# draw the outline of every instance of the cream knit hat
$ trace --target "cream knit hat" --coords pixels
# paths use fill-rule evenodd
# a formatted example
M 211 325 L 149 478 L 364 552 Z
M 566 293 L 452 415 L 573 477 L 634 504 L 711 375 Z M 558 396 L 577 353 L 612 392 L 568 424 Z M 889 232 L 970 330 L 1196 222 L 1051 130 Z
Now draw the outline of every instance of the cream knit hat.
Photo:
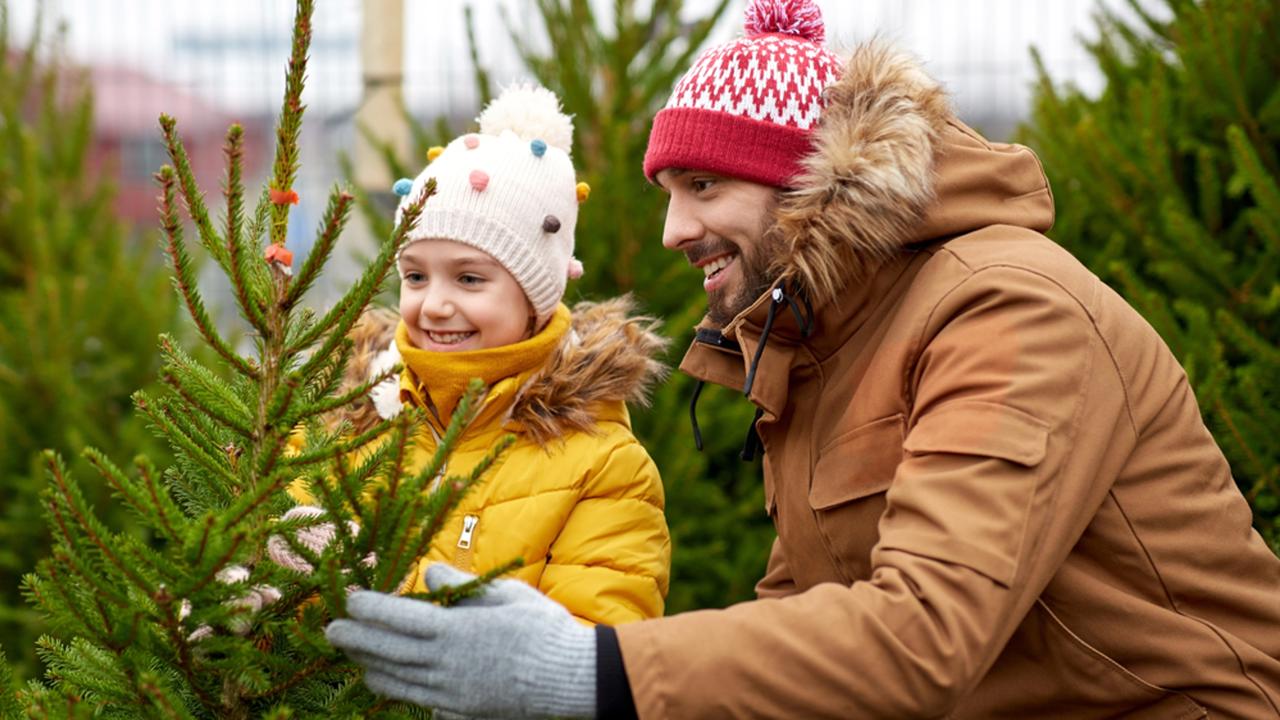
M 396 183 L 395 191 L 403 196 L 396 214 L 397 225 L 410 198 L 416 198 L 431 177 L 436 179 L 437 193 L 427 201 L 416 227 L 408 234 L 406 244 L 429 239 L 445 239 L 467 244 L 488 253 L 509 271 L 523 289 L 533 307 L 540 328 L 553 313 L 565 291 L 567 278 L 580 276 L 583 266 L 572 256 L 579 199 L 586 194 L 579 189 L 570 155 L 573 128 L 571 119 L 562 112 L 556 95 L 543 87 L 521 86 L 510 87 L 487 106 L 478 119 L 481 131 L 454 139 L 446 148 L 432 150 L 429 164 L 411 183 L 406 179 Z

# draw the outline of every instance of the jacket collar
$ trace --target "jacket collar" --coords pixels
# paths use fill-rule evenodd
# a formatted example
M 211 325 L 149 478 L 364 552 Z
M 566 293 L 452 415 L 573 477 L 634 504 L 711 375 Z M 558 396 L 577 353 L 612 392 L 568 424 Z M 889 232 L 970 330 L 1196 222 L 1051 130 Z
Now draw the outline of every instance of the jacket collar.
M 543 445 L 571 431 L 591 431 L 597 423 L 605 421 L 630 422 L 624 402 L 646 403 L 649 389 L 665 375 L 666 369 L 658 359 L 669 341 L 657 332 L 657 323 L 651 318 L 634 314 L 634 304 L 629 296 L 598 303 L 579 302 L 571 311 L 570 327 L 552 352 L 533 368 L 493 382 L 480 418 L 471 426 L 478 429 L 486 421 L 491 427 L 524 433 L 535 442 Z M 367 312 L 350 334 L 356 346 L 341 388 L 345 392 L 378 374 L 376 360 L 392 341 L 399 319 L 393 311 L 378 309 Z M 357 433 L 367 429 L 381 420 L 367 397 L 345 409 L 339 420 L 347 420 Z M 409 391 L 409 402 L 422 403 L 421 391 L 414 384 L 400 384 L 400 389 Z

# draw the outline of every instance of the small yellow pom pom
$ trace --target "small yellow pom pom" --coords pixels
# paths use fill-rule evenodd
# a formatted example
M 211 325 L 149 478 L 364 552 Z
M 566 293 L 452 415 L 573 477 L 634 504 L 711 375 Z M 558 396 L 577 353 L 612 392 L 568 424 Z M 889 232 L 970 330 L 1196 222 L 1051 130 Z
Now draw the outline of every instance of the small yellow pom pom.
M 591 188 L 589 184 L 585 182 L 579 182 L 576 186 L 576 192 L 577 200 L 580 204 L 584 202 L 590 197 Z
M 432 162 L 444 151 L 444 147 L 440 146 L 434 146 L 428 149 L 427 158 L 428 162 Z

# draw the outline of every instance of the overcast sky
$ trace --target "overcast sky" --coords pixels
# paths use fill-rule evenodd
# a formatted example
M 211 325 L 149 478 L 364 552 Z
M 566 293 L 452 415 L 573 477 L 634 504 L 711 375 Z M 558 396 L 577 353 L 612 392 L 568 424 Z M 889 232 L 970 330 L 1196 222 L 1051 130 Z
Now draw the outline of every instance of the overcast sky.
M 9 0 L 12 35 L 27 38 L 39 4 L 48 16 L 68 21 L 68 50 L 75 58 L 91 63 L 121 64 L 144 69 L 234 112 L 271 112 L 278 103 L 293 7 L 289 0 Z M 961 110 L 999 105 L 1002 112 L 1018 114 L 1028 98 L 1027 86 L 1032 77 L 1029 46 L 1037 45 L 1056 76 L 1093 88 L 1098 80 L 1076 37 L 1092 31 L 1090 16 L 1099 0 L 1057 0 L 1048 3 L 1023 0 L 818 0 L 827 21 L 829 44 L 838 49 L 878 34 L 894 40 L 917 53 L 953 92 Z M 463 24 L 463 0 L 406 0 L 406 93 L 411 107 L 423 113 L 467 111 L 475 104 Z M 343 113 L 355 107 L 359 93 L 358 39 L 363 7 L 361 0 L 322 0 L 317 3 L 307 101 L 316 111 Z M 477 14 L 482 57 L 501 82 L 522 76 L 499 18 L 498 5 L 506 5 L 525 25 L 538 26 L 528 0 L 469 0 Z M 724 39 L 740 30 L 741 2 L 737 2 L 717 36 Z M 689 16 L 706 12 L 714 0 L 687 0 Z M 606 12 L 611 2 L 598 2 Z

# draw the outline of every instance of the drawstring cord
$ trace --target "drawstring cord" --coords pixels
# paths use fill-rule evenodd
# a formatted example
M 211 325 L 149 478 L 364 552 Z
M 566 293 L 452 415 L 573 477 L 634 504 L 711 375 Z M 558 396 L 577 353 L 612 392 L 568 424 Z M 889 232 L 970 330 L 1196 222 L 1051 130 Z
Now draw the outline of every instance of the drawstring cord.
M 808 337 L 812 331 L 813 317 L 812 306 L 802 294 L 796 297 L 804 307 L 802 311 L 796 300 L 786 295 L 785 282 L 772 290 L 770 304 L 759 342 L 748 369 L 743 392 L 746 397 L 750 397 L 759 364 L 775 321 L 778 307 L 785 304 L 790 308 L 800 329 L 802 337 Z M 752 462 L 763 445 L 756 430 L 756 424 L 763 414 L 763 410 L 758 407 L 748 429 L 740 456 L 745 461 Z M 695 408 L 706 382 L 698 381 L 692 394 L 689 410 L 696 450 L 702 451 L 704 446 Z M 736 347 L 735 343 L 727 340 L 717 331 L 703 329 L 697 332 L 697 341 L 724 347 Z
M 799 300 L 804 306 L 804 312 L 786 292 L 786 281 L 772 290 L 770 305 L 758 344 L 749 367 L 743 392 L 748 399 L 753 388 L 758 368 L 774 324 L 778 307 L 785 303 L 794 314 L 802 336 L 807 338 L 811 332 L 813 315 L 811 306 L 806 298 L 800 295 Z M 762 409 L 757 408 L 755 415 L 749 426 L 740 457 L 745 461 L 752 462 L 763 445 L 755 426 L 763 413 Z
M 743 392 L 745 397 L 749 397 L 754 384 L 756 373 L 775 320 L 777 308 L 784 303 L 790 308 L 794 315 L 803 337 L 807 338 L 812 330 L 812 309 L 807 299 L 801 296 L 799 299 L 804 306 L 804 313 L 796 303 L 785 291 L 785 283 L 772 289 L 771 301 L 758 345 L 748 370 Z

